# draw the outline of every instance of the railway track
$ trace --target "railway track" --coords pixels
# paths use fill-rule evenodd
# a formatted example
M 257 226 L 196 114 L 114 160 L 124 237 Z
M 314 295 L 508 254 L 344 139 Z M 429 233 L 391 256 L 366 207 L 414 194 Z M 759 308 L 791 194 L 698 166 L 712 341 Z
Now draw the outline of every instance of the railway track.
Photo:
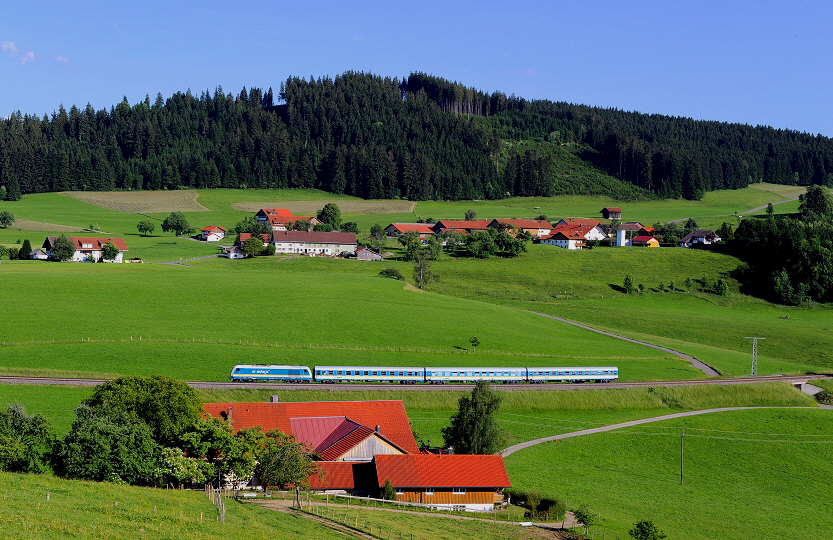
M 688 386 L 714 384 L 721 385 L 744 384 L 756 382 L 785 382 L 791 384 L 801 384 L 813 379 L 833 378 L 829 375 L 814 375 L 782 376 L 773 376 L 753 376 L 733 378 L 706 379 L 667 381 L 593 383 L 502 384 L 494 385 L 498 389 L 506 391 L 542 391 L 575 390 L 669 386 Z M 258 383 L 190 381 L 186 383 L 195 388 L 214 389 L 236 389 L 234 388 L 281 390 L 333 390 L 356 391 L 381 390 L 422 391 L 469 390 L 475 385 L 453 383 L 442 385 L 422 384 L 408 385 L 377 383 L 366 384 L 352 383 L 321 384 L 315 383 Z M 49 385 L 74 386 L 95 386 L 107 381 L 103 379 L 8 376 L 0 376 L 0 384 Z

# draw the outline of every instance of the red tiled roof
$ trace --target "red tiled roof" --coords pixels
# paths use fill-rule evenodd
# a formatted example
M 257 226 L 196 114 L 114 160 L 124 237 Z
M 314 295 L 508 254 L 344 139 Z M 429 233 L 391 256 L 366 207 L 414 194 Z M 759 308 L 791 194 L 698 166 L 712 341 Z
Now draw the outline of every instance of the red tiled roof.
M 316 452 L 323 461 L 335 460 L 360 443 L 375 433 L 373 430 L 367 427 L 351 421 L 348 419 L 338 428 L 324 441 L 316 448 Z
M 509 225 L 513 225 L 521 229 L 551 229 L 552 226 L 547 220 L 519 219 L 497 218 L 491 221 Z
M 268 216 L 272 215 L 277 216 L 289 217 L 293 217 L 293 213 L 289 210 L 284 208 L 263 208 L 257 213 L 262 213 Z
M 619 230 L 628 230 L 637 231 L 643 228 L 642 224 L 638 222 L 627 222 L 619 224 Z
M 607 207 L 606 207 L 602 209 L 605 210 L 607 210 L 609 212 L 616 212 L 621 213 L 621 208 Z
M 317 232 L 295 231 L 274 231 L 271 239 L 275 242 L 295 242 L 318 243 L 351 244 L 357 244 L 356 236 L 354 233 L 338 232 Z
M 488 228 L 489 220 L 474 220 L 470 221 L 458 220 L 441 220 L 436 222 L 433 227 L 434 231 L 441 229 L 454 229 L 475 230 Z
M 250 233 L 240 233 L 239 240 L 241 244 L 250 238 L 253 235 Z M 265 244 L 271 241 L 271 235 L 267 233 L 259 234 Z
M 632 239 L 632 242 L 648 242 L 652 240 L 654 240 L 658 241 L 654 236 L 642 235 L 636 237 Z
M 224 228 L 217 226 L 210 225 L 201 229 L 202 232 L 221 232 L 225 233 L 226 231 Z
M 439 455 L 431 454 L 411 454 L 405 455 L 379 454 L 374 457 L 378 486 L 384 485 L 386 478 L 396 487 L 511 487 L 502 456 L 498 455 L 476 455 L 454 454 Z
M 332 416 L 330 417 L 312 417 L 290 418 L 291 433 L 295 436 L 296 440 L 307 443 L 313 450 L 332 433 L 334 429 L 340 426 L 345 420 L 345 416 Z
M 571 224 L 566 225 L 562 224 L 557 226 L 551 230 L 550 239 L 560 235 L 567 239 L 584 239 L 587 234 L 597 225 Z
M 316 462 L 317 466 L 324 471 L 322 475 L 316 474 L 309 477 L 308 481 L 311 488 L 315 490 L 322 489 L 340 489 L 349 490 L 354 489 L 355 485 L 353 466 L 354 468 L 354 463 L 350 462 Z
M 590 228 L 597 226 L 601 223 L 599 220 L 594 219 L 572 218 L 563 218 L 562 220 L 566 225 L 575 226 L 586 226 Z
M 230 419 L 235 430 L 259 426 L 265 431 L 276 429 L 288 434 L 294 434 L 291 423 L 292 419 L 307 417 L 346 417 L 359 424 L 374 427 L 378 425 L 381 436 L 404 451 L 415 454 L 419 452 L 401 399 L 383 401 L 343 401 L 323 402 L 233 403 L 212 403 L 204 404 L 204 411 L 211 416 L 221 417 L 221 411 L 227 414 L 231 410 Z
M 386 230 L 392 227 L 397 231 L 401 233 L 406 233 L 412 231 L 417 232 L 421 234 L 434 234 L 435 230 L 433 229 L 431 224 L 425 224 L 417 223 L 419 224 L 407 223 L 391 223 L 386 229 Z
M 76 251 L 81 250 L 101 250 L 108 242 L 112 242 L 120 251 L 127 251 L 128 249 L 123 238 L 111 238 L 89 237 L 68 237 L 72 242 Z M 54 236 L 50 236 L 46 238 L 50 246 L 54 245 L 55 240 L 60 237 Z M 83 247 L 84 244 L 90 244 L 92 247 Z

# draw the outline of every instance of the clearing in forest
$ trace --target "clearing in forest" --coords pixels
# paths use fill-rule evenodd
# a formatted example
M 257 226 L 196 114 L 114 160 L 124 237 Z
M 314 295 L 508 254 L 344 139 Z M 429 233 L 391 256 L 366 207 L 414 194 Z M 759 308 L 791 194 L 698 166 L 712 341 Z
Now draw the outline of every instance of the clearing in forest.
M 413 212 L 416 203 L 412 201 L 396 200 L 311 200 L 309 201 L 274 202 L 251 202 L 233 203 L 232 207 L 236 210 L 246 212 L 256 212 L 263 208 L 286 208 L 298 215 L 312 215 L 329 203 L 337 204 L 342 213 L 361 214 L 380 214 Z
M 197 202 L 198 191 L 194 190 L 177 190 L 175 191 L 112 192 L 61 192 L 62 195 L 68 196 L 89 204 L 112 210 L 128 213 L 138 213 L 142 214 L 155 213 L 164 213 L 177 211 L 186 212 L 210 211 Z

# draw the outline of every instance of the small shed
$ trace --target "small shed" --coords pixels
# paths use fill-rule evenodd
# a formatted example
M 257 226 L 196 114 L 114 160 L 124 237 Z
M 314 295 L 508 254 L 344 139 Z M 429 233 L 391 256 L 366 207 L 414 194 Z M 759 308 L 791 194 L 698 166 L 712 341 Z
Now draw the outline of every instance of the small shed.
M 632 246 L 640 246 L 654 248 L 659 248 L 659 241 L 656 237 L 652 236 L 644 235 L 640 235 L 642 236 L 637 236 L 632 239 Z
M 604 207 L 600 212 L 605 220 L 606 219 L 611 220 L 615 219 L 620 220 L 622 212 L 620 208 L 608 207 Z
M 382 256 L 378 253 L 371 249 L 366 247 L 360 247 L 355 252 L 357 260 L 382 260 Z
M 28 258 L 32 260 L 48 260 L 49 256 L 43 248 L 38 248 L 32 251 L 31 251 Z

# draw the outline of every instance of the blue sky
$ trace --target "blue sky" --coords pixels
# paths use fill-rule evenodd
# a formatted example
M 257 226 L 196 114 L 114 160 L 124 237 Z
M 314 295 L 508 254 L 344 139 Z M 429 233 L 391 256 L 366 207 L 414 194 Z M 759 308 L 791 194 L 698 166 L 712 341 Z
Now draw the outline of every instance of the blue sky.
M 277 88 L 289 76 L 334 76 L 349 70 L 399 77 L 421 70 L 489 92 L 497 90 L 531 99 L 547 99 L 669 115 L 787 128 L 833 136 L 833 31 L 833 2 L 709 1 L 508 1 L 422 2 L 377 1 L 329 2 L 312 0 L 291 2 L 238 0 L 234 2 L 176 0 L 50 2 L 31 0 L 4 4 L 0 27 L 0 117 L 15 111 L 40 115 L 74 104 L 108 109 L 126 96 L 131 104 L 161 92 L 164 97 L 190 88 L 195 94 L 218 87 L 236 94 L 244 87 Z

